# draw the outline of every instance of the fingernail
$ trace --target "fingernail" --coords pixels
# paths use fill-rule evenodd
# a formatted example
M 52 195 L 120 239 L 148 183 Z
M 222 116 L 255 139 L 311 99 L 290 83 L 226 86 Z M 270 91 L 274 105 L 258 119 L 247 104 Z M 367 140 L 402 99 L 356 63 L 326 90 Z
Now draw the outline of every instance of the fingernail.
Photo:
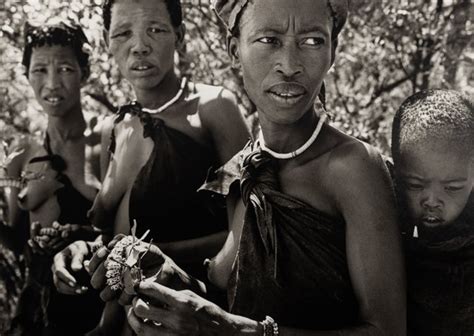
M 75 282 L 71 281 L 70 280 L 69 285 L 71 287 L 73 287 L 77 284 Z
M 83 293 L 83 292 L 82 288 L 79 288 L 75 290 L 76 295 L 77 294 L 79 294 Z

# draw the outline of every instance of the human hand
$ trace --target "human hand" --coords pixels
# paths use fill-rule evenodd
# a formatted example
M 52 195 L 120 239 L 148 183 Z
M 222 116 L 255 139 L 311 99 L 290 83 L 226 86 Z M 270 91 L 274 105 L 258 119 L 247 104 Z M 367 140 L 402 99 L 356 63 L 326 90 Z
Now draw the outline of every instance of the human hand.
M 189 290 L 177 291 L 148 280 L 140 283 L 136 288 L 138 295 L 133 301 L 132 306 L 127 309 L 127 317 L 129 324 L 137 335 L 200 335 L 204 336 L 231 335 L 245 331 L 249 334 L 260 334 L 264 333 L 258 322 L 227 313 L 212 302 L 206 300 Z
M 31 226 L 30 235 L 31 242 L 29 243 L 35 253 L 51 255 L 64 248 L 69 244 L 77 240 L 92 240 L 97 236 L 97 232 L 95 232 L 91 226 L 75 224 L 68 224 L 62 225 L 56 221 L 54 221 L 51 227 L 41 227 L 40 222 L 33 222 Z
M 105 250 L 99 251 L 94 256 L 89 265 L 89 272 L 93 274 L 91 282 L 94 288 L 102 290 L 101 297 L 104 301 L 109 301 L 118 297 L 121 304 L 129 304 L 135 294 L 134 287 L 137 283 L 145 279 L 159 283 L 175 289 L 191 289 L 204 294 L 205 289 L 203 284 L 189 276 L 181 269 L 155 245 L 139 241 L 130 245 L 118 256 L 112 255 L 117 252 L 112 252 L 110 256 Z M 113 250 L 119 241 L 126 237 L 122 235 L 118 235 L 108 246 L 108 250 Z M 111 272 L 115 273 L 114 280 L 110 280 L 111 277 L 109 273 L 109 284 L 120 282 L 117 286 L 107 286 L 107 272 Z M 123 259 L 118 261 L 123 264 L 119 271 L 111 271 L 112 268 L 116 269 L 119 265 L 116 259 Z
M 89 282 L 89 278 L 84 268 L 84 262 L 91 254 L 91 248 L 93 244 L 100 244 L 94 242 L 76 241 L 65 248 L 55 255 L 52 267 L 53 279 L 55 286 L 60 293 L 71 295 L 81 294 L 88 290 L 87 283 Z

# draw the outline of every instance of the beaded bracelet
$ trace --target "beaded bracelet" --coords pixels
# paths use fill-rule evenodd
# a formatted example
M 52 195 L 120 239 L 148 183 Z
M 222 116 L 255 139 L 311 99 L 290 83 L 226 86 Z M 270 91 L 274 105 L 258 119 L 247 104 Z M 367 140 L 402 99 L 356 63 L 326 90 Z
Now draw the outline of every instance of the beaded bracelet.
M 279 334 L 279 330 L 278 325 L 274 320 L 274 319 L 269 316 L 266 316 L 264 321 L 261 322 L 263 326 L 264 331 L 263 336 L 278 336 Z

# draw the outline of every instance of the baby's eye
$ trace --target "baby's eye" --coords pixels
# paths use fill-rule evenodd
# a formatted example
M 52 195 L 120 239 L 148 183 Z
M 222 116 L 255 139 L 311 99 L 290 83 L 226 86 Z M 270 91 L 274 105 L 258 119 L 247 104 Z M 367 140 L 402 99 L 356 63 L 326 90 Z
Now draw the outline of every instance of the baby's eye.
M 321 45 L 325 43 L 325 41 L 323 38 L 313 37 L 308 37 L 310 38 L 306 38 L 301 42 L 305 45 L 312 46 L 316 46 Z
M 449 185 L 445 187 L 445 190 L 449 192 L 455 192 L 460 191 L 465 188 L 463 187 L 465 186 Z
M 419 191 L 423 189 L 423 185 L 419 183 L 411 182 L 405 182 L 405 185 L 407 189 L 414 191 Z

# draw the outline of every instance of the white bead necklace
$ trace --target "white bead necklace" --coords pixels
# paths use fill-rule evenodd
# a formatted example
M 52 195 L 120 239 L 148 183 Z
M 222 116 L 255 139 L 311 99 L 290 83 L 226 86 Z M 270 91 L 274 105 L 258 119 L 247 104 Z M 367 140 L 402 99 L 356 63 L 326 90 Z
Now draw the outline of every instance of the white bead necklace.
M 181 81 L 180 88 L 176 95 L 171 99 L 167 102 L 158 108 L 154 109 L 142 108 L 142 111 L 153 114 L 157 114 L 162 112 L 179 100 L 183 93 L 187 83 L 187 79 L 188 78 L 184 77 Z
M 318 123 L 314 131 L 311 136 L 304 144 L 294 151 L 287 153 L 279 153 L 272 150 L 266 146 L 261 129 L 257 140 L 262 150 L 267 152 L 275 158 L 278 159 L 290 159 L 295 157 L 301 154 L 311 146 L 314 142 L 318 136 L 321 130 L 323 125 L 327 118 L 327 113 L 321 113 Z

